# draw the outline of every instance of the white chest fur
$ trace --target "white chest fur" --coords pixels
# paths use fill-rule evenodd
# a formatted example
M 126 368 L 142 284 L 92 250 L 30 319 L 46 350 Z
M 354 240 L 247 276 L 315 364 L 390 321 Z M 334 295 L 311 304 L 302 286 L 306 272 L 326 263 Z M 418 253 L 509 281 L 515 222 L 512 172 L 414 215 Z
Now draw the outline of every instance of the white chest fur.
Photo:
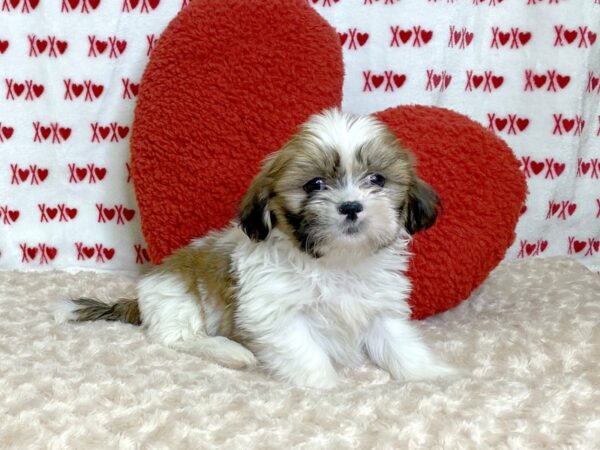
M 399 240 L 396 244 L 366 258 L 356 258 L 350 255 L 336 255 L 336 259 L 316 259 L 293 248 L 288 239 L 280 239 L 276 234 L 260 244 L 245 242 L 233 253 L 233 268 L 239 280 L 239 292 L 236 321 L 237 326 L 251 336 L 265 340 L 286 334 L 286 327 L 302 326 L 308 330 L 312 338 L 336 361 L 344 365 L 358 363 L 361 359 L 361 343 L 363 335 L 375 318 L 383 314 L 407 317 L 410 311 L 406 302 L 410 287 L 409 282 L 403 274 L 407 263 L 406 240 Z

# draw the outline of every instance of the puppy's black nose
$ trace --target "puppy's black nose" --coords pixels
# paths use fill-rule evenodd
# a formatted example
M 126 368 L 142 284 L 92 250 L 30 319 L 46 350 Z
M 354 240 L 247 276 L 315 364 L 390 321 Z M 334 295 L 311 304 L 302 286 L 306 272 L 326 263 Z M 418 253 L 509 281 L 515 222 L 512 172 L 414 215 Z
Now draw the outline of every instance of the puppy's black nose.
M 347 216 L 347 220 L 348 219 L 353 221 L 357 219 L 357 214 L 363 211 L 363 207 L 361 203 L 356 201 L 352 201 L 350 202 L 345 202 L 340 205 L 338 209 L 339 213 Z

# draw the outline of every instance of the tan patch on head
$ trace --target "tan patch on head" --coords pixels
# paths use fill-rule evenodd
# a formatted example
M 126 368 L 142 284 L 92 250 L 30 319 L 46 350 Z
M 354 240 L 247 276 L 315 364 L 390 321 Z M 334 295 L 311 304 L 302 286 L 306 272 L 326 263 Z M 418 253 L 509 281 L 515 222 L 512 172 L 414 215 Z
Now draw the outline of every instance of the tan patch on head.
M 377 135 L 367 141 L 357 152 L 356 157 L 359 166 L 364 172 L 381 174 L 386 178 L 386 182 L 391 182 L 403 186 L 411 186 L 414 182 L 415 175 L 414 164 L 414 157 L 408 150 L 401 145 L 394 134 L 386 127 L 382 125 Z
M 340 162 L 340 156 L 337 149 L 330 147 L 322 147 L 314 136 L 308 130 L 302 130 L 287 143 L 278 153 L 268 174 L 272 181 L 271 189 L 275 192 L 301 188 L 309 180 L 316 177 L 322 177 L 328 180 L 333 180 L 337 176 Z

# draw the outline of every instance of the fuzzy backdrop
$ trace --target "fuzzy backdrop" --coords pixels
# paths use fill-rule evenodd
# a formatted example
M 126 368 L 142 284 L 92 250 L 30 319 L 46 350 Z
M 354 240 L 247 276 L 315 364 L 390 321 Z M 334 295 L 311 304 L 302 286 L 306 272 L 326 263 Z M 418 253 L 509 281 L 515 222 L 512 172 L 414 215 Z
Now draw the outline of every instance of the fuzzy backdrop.
M 600 0 L 416 0 L 310 0 L 310 4 L 338 30 L 345 60 L 344 108 L 361 114 L 400 104 L 419 103 L 444 106 L 463 112 L 504 138 L 515 151 L 532 192 L 517 231 L 517 239 L 508 253 L 508 258 L 571 255 L 598 272 L 600 266 Z M 133 112 L 143 68 L 165 25 L 185 6 L 186 0 L 0 0 L 0 269 L 81 268 L 136 271 L 149 260 L 140 230 L 139 215 L 130 182 L 128 149 Z

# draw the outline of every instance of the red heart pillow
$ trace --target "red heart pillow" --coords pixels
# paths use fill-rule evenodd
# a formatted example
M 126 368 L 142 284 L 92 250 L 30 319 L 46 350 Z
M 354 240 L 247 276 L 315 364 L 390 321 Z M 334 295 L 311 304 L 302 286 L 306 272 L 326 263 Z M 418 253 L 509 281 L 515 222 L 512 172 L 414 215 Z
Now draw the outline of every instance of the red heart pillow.
M 135 118 L 132 141 L 132 172 L 142 219 L 142 227 L 153 262 L 157 262 L 177 248 L 212 229 L 224 226 L 234 215 L 240 199 L 256 172 L 263 157 L 279 148 L 308 116 L 326 107 L 340 104 L 343 76 L 341 49 L 336 32 L 302 0 L 195 0 L 175 18 L 162 35 L 143 77 Z M 445 206 L 439 220 L 433 228 L 415 237 L 410 275 L 414 286 L 411 302 L 414 318 L 422 318 L 454 306 L 467 297 L 500 261 L 514 238 L 514 229 L 525 195 L 525 182 L 514 156 L 505 143 L 476 123 L 461 115 L 438 108 L 412 106 L 390 109 L 379 114 L 405 145 L 417 153 L 419 174 L 437 189 Z
M 401 106 L 378 113 L 379 118 L 391 128 L 402 143 L 417 155 L 417 173 L 434 187 L 442 200 L 442 209 L 435 226 L 424 232 L 415 234 L 412 246 L 413 255 L 409 272 L 413 285 L 411 304 L 414 318 L 421 318 L 449 309 L 468 297 L 472 291 L 482 283 L 490 272 L 503 258 L 507 249 L 515 239 L 514 230 L 526 197 L 526 182 L 515 157 L 506 143 L 477 123 L 464 116 L 446 109 L 421 106 Z
M 343 77 L 342 52 L 336 32 L 303 0 L 271 0 L 259 1 L 237 0 L 195 0 L 170 23 L 161 36 L 143 76 L 136 108 L 131 146 L 133 179 L 142 222 L 142 227 L 152 262 L 158 263 L 175 249 L 215 228 L 220 228 L 234 216 L 239 201 L 256 172 L 263 157 L 281 146 L 314 111 L 341 104 Z

